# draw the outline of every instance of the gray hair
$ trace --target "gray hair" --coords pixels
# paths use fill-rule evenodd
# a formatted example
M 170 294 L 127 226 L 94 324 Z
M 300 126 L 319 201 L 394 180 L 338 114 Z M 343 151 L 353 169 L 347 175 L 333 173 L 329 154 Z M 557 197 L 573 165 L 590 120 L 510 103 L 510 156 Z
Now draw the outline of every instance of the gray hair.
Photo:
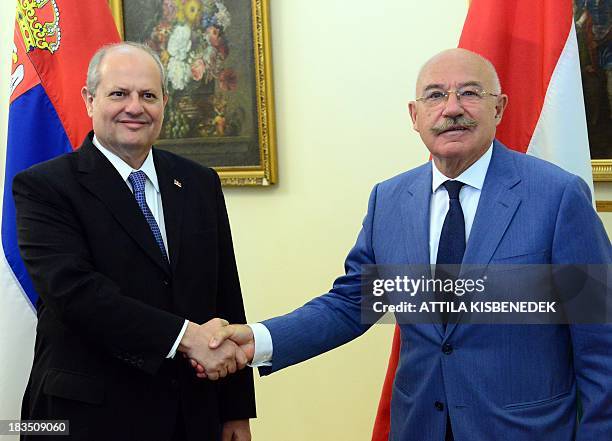
M 89 63 L 86 82 L 86 88 L 91 95 L 95 95 L 96 91 L 101 79 L 100 77 L 99 66 L 106 55 L 110 51 L 117 48 L 133 47 L 142 50 L 151 56 L 159 68 L 161 79 L 162 92 L 164 96 L 167 95 L 168 85 L 168 81 L 164 67 L 157 53 L 148 46 L 141 43 L 129 41 L 124 41 L 118 43 L 110 44 L 103 46 L 95 52 Z

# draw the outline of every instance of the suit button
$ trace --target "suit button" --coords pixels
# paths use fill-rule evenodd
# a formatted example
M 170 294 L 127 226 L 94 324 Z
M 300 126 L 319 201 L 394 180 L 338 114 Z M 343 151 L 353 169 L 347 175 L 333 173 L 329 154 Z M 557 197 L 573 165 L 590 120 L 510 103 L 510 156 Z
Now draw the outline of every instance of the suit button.
M 444 409 L 444 404 L 442 402 L 438 401 L 437 400 L 434 404 L 435 408 L 439 411 L 443 411 Z
M 138 368 L 142 368 L 144 365 L 144 361 L 143 359 L 139 359 L 137 362 L 137 366 Z
M 451 344 L 445 343 L 442 347 L 442 352 L 447 355 L 449 355 L 453 352 L 453 348 Z
M 178 390 L 179 388 L 179 381 L 176 379 L 172 379 L 170 383 L 172 391 L 173 390 Z

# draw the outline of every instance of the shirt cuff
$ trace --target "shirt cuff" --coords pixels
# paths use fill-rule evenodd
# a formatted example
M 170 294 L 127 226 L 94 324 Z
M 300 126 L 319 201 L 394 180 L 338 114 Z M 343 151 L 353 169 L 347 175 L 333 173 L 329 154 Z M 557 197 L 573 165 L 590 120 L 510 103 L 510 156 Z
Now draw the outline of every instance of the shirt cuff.
M 166 357 L 167 358 L 174 358 L 175 355 L 180 342 L 182 339 L 186 331 L 188 324 L 188 320 L 185 320 L 182 328 L 178 336 Z
M 272 365 L 273 345 L 271 335 L 266 326 L 260 323 L 253 324 L 248 324 L 252 331 L 254 336 L 255 347 L 253 359 L 248 365 L 251 367 L 270 366 Z

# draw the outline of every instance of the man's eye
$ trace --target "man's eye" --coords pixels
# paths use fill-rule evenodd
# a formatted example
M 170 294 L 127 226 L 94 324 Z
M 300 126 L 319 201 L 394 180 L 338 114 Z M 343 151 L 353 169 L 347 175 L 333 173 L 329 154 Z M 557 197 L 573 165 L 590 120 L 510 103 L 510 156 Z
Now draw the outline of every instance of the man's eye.
M 114 91 L 110 93 L 111 98 L 112 97 L 121 97 L 125 95 L 124 92 L 120 91 Z
M 466 89 L 468 90 L 463 90 L 458 93 L 462 96 L 460 97 L 471 97 L 480 96 L 480 95 L 479 91 L 470 89 Z
M 426 95 L 426 99 L 429 100 L 436 101 L 434 100 L 439 100 L 443 98 L 445 94 L 443 92 L 439 91 L 432 91 Z
M 149 100 L 154 100 L 156 99 L 156 95 L 152 93 L 144 93 L 143 96 L 144 99 Z

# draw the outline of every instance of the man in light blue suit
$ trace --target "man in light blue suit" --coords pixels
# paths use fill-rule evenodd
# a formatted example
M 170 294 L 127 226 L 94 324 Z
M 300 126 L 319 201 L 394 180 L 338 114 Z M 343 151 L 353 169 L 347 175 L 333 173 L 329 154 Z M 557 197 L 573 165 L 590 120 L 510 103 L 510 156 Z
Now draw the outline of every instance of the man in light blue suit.
M 234 325 L 221 329 L 211 343 L 212 348 L 228 337 L 243 346 L 264 375 L 303 361 L 348 342 L 365 332 L 370 326 L 361 322 L 361 265 L 451 263 L 474 264 L 610 264 L 612 260 L 611 244 L 593 207 L 589 188 L 580 178 L 542 160 L 511 151 L 493 138 L 507 103 L 493 66 L 485 59 L 464 49 L 445 50 L 427 62 L 420 72 L 416 89 L 419 98 L 409 104 L 413 125 L 431 153 L 433 161 L 374 186 L 361 232 L 345 263 L 346 273 L 335 281 L 332 290 L 291 313 L 250 326 Z M 402 344 L 392 397 L 390 441 L 492 440 L 501 441 L 579 441 L 612 439 L 612 327 L 608 325 L 510 325 L 428 324 L 401 326 Z

